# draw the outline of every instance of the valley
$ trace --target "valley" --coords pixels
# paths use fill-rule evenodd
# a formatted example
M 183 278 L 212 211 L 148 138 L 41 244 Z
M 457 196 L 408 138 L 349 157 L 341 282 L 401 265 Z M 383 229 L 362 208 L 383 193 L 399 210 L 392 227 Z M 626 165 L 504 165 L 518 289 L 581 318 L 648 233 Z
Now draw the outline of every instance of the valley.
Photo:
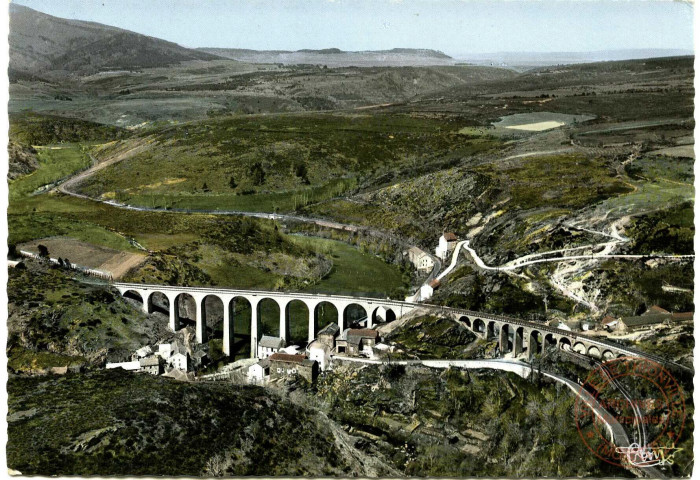
M 27 475 L 77 475 L 566 476 L 687 476 L 692 464 L 694 261 L 694 56 L 684 56 L 512 68 L 469 64 L 432 49 L 348 50 L 250 50 L 238 48 L 191 48 L 98 23 L 61 19 L 13 3 L 10 10 L 9 193 L 8 369 L 9 417 L 8 466 Z M 657 361 L 679 378 L 689 424 L 677 437 L 678 462 L 653 469 L 608 463 L 587 450 L 574 426 L 575 406 L 588 373 L 627 354 L 627 361 Z M 527 366 L 527 375 L 458 364 L 477 360 L 498 361 Z M 184 369 L 173 365 L 177 353 L 186 358 Z M 449 369 L 427 361 L 456 361 Z

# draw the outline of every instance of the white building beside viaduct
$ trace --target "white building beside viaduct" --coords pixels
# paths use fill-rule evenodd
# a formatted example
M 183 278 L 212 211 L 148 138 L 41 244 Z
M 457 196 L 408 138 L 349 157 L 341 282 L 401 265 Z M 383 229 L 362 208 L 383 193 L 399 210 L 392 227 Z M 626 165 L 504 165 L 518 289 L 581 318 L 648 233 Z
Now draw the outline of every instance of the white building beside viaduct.
M 121 283 L 114 282 L 113 286 L 124 296 L 140 297 L 145 313 L 153 312 L 153 296 L 158 293 L 168 299 L 170 320 L 169 325 L 173 331 L 180 329 L 179 308 L 173 308 L 184 295 L 195 301 L 196 340 L 201 343 L 207 340 L 205 301 L 211 296 L 223 303 L 223 353 L 230 355 L 233 342 L 232 313 L 236 299 L 243 299 L 249 304 L 251 311 L 251 356 L 256 355 L 260 316 L 258 307 L 263 300 L 269 299 L 275 302 L 279 308 L 279 335 L 286 340 L 289 321 L 289 306 L 294 302 L 302 302 L 308 309 L 308 342 L 316 337 L 320 305 L 331 304 L 337 312 L 337 323 L 341 331 L 345 328 L 348 311 L 352 308 L 364 310 L 368 329 L 377 321 L 390 321 L 399 318 L 417 308 L 427 309 L 449 315 L 460 321 L 479 337 L 498 341 L 501 356 L 518 356 L 525 353 L 529 358 L 534 354 L 543 352 L 545 346 L 554 346 L 603 360 L 626 356 L 646 357 L 663 364 L 667 363 L 664 358 L 635 350 L 617 343 L 514 318 L 453 308 L 385 299 L 304 293 L 255 290 L 242 290 L 207 287 L 190 287 Z

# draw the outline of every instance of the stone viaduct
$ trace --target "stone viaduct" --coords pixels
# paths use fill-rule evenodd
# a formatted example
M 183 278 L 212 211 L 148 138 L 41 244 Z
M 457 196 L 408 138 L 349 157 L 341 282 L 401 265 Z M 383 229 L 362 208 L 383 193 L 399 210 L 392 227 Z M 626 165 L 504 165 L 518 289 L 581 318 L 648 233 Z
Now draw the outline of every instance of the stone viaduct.
M 120 283 L 112 284 L 124 296 L 139 297 L 146 313 L 152 313 L 154 294 L 160 294 L 168 299 L 170 328 L 175 331 L 180 328 L 179 308 L 173 308 L 184 295 L 195 301 L 196 340 L 201 343 L 207 340 L 206 321 L 206 299 L 212 296 L 223 303 L 223 352 L 230 356 L 233 342 L 232 314 L 236 299 L 244 299 L 251 309 L 251 355 L 255 356 L 258 337 L 259 306 L 263 300 L 270 300 L 276 303 L 279 309 L 279 331 L 282 338 L 287 339 L 289 317 L 289 306 L 294 302 L 302 302 L 308 309 L 308 342 L 316 337 L 320 305 L 331 304 L 337 312 L 337 322 L 342 332 L 348 319 L 348 311 L 352 308 L 361 313 L 355 317 L 366 321 L 367 326 L 371 328 L 375 322 L 395 320 L 418 308 L 449 315 L 461 322 L 479 337 L 497 341 L 501 356 L 516 356 L 525 355 L 530 358 L 537 353 L 543 353 L 546 346 L 553 346 L 602 360 L 625 356 L 643 356 L 665 364 L 664 358 L 635 350 L 617 343 L 574 332 L 509 317 L 440 306 L 384 299 L 303 293 L 254 290 L 242 290 L 208 287 L 189 287 Z
M 139 297 L 146 313 L 152 313 L 154 294 L 162 294 L 168 301 L 169 317 L 169 325 L 173 332 L 181 328 L 180 321 L 179 308 L 173 308 L 184 297 L 193 299 L 195 304 L 195 328 L 197 341 L 201 343 L 207 340 L 206 321 L 206 301 L 210 296 L 218 299 L 223 305 L 223 350 L 226 355 L 230 355 L 233 341 L 232 314 L 235 310 L 234 301 L 244 299 L 251 309 L 251 352 L 255 352 L 258 338 L 259 306 L 263 300 L 271 300 L 276 303 L 279 309 L 279 335 L 286 340 L 290 317 L 289 306 L 294 302 L 302 302 L 308 310 L 308 342 L 316 337 L 320 305 L 325 304 L 333 305 L 337 313 L 336 323 L 344 330 L 351 309 L 359 313 L 359 319 L 366 319 L 367 326 L 371 328 L 376 321 L 389 321 L 399 318 L 414 309 L 416 305 L 398 301 L 370 298 L 271 291 L 242 290 L 196 287 L 178 287 L 159 285 L 116 283 L 112 284 L 124 296 Z

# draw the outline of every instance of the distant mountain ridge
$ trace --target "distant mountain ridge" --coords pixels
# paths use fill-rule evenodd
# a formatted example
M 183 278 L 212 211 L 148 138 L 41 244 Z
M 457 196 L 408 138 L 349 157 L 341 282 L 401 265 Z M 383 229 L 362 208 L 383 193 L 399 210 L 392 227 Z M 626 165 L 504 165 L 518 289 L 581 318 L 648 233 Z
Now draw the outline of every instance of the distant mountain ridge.
M 356 51 L 344 51 L 337 48 L 317 49 L 303 49 L 295 51 L 279 50 L 259 50 L 228 48 L 200 48 L 196 50 L 222 57 L 249 63 L 279 63 L 287 65 L 299 64 L 325 65 L 334 67 L 347 66 L 430 66 L 451 65 L 456 62 L 453 58 L 438 50 L 426 49 L 396 48 L 388 50 Z
M 89 74 L 112 69 L 133 69 L 166 66 L 190 60 L 210 60 L 218 58 L 205 52 L 189 49 L 167 41 L 98 23 L 58 18 L 17 4 L 10 4 L 10 32 L 9 37 L 10 55 L 9 78 L 65 76 L 72 74 Z
M 485 65 L 517 67 L 532 67 L 562 64 L 594 63 L 599 62 L 668 57 L 675 57 L 693 55 L 693 50 L 677 49 L 622 49 L 618 50 L 605 50 L 585 52 L 511 52 L 473 53 L 465 53 L 454 56 L 461 61 L 478 65 Z

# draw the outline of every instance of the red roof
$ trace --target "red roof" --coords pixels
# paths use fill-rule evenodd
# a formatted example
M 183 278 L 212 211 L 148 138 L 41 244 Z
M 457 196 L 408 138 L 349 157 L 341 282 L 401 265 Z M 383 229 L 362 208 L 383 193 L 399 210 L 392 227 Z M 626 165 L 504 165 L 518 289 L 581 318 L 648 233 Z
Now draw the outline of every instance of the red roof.
M 672 318 L 678 320 L 692 320 L 694 316 L 694 312 L 677 312 L 679 313 L 674 313 L 672 314 Z
M 657 305 L 655 305 L 648 309 L 648 311 L 651 313 L 657 314 L 664 313 L 670 313 L 669 311 Z
M 306 355 L 296 355 L 280 353 L 274 353 L 268 358 L 272 361 L 279 361 L 295 363 L 302 363 L 306 359 Z
M 607 325 L 616 321 L 617 321 L 617 319 L 609 315 L 606 315 L 601 321 L 601 322 L 603 325 Z
M 448 232 L 444 233 L 443 234 L 444 239 L 449 242 L 452 241 L 456 241 L 458 240 L 457 236 L 454 233 Z
M 436 279 L 433 279 L 429 284 L 429 286 L 434 289 L 435 289 L 440 286 L 440 281 Z
M 368 329 L 350 329 L 347 334 L 347 336 L 357 336 L 375 338 L 378 336 L 378 332 L 376 330 Z

